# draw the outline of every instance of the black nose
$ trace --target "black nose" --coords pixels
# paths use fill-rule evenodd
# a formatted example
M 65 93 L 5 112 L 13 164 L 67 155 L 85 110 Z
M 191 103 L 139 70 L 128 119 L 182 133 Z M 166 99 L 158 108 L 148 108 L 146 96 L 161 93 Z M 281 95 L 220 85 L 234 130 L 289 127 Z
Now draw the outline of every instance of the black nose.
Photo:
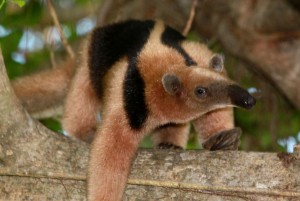
M 233 104 L 240 107 L 247 109 L 251 109 L 256 103 L 256 99 L 248 93 L 248 91 L 242 88 L 237 85 L 230 85 L 228 89 L 228 94 Z
M 244 108 L 249 109 L 251 109 L 256 103 L 256 99 L 249 94 L 249 95 L 244 101 Z

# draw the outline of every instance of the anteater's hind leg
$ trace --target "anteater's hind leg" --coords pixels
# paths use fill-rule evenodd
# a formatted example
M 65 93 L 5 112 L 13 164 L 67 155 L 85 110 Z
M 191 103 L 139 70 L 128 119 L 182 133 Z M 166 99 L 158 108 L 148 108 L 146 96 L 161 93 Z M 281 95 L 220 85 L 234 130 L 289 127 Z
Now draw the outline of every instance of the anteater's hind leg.
M 99 112 L 100 103 L 98 98 L 91 84 L 89 76 L 89 71 L 87 66 L 81 66 L 76 73 L 69 92 L 66 99 L 64 113 L 62 122 L 63 128 L 68 135 L 73 136 L 79 139 L 87 142 L 91 142 L 93 140 L 95 132 L 97 128 L 97 115 Z

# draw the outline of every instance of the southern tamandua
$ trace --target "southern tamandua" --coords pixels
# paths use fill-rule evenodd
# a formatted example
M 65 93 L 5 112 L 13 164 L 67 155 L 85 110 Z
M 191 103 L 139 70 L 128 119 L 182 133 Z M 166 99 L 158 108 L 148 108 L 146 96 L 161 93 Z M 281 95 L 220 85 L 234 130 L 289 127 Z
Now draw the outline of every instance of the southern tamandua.
M 222 57 L 218 55 L 213 55 L 205 46 L 186 41 L 178 32 L 160 22 L 131 20 L 95 29 L 87 41 L 81 64 L 75 76 L 69 93 L 66 100 L 63 124 L 67 132 L 82 139 L 88 140 L 94 138 L 91 150 L 89 167 L 88 200 L 120 200 L 125 187 L 129 170 L 140 141 L 146 134 L 155 129 L 171 126 L 178 130 L 185 130 L 186 123 L 214 110 L 234 106 L 250 108 L 255 104 L 255 99 L 245 90 L 239 87 L 220 72 L 223 67 Z M 174 141 L 166 142 L 179 146 L 184 146 L 180 142 L 187 140 L 178 135 Z M 101 125 L 97 127 L 95 116 L 97 111 L 101 111 Z M 159 144 L 164 141 L 157 140 Z
M 228 148 L 236 147 L 236 141 L 226 139 L 227 130 L 231 130 L 235 133 L 239 133 L 239 129 L 233 129 L 232 110 L 227 107 L 238 106 L 250 109 L 255 103 L 255 99 L 247 92 L 228 79 L 223 72 L 223 56 L 211 53 L 204 44 L 186 41 L 180 33 L 160 22 L 131 20 L 95 29 L 87 39 L 80 64 L 73 79 L 65 104 L 63 123 L 65 130 L 71 135 L 86 141 L 94 140 L 92 146 L 89 170 L 88 193 L 89 200 L 120 200 L 125 186 L 129 170 L 140 140 L 150 131 L 154 131 L 154 143 L 161 147 L 184 147 L 187 139 L 188 128 L 187 121 L 196 120 L 195 127 L 199 129 L 200 137 L 204 140 L 213 139 L 212 143 L 206 143 L 208 148 Z M 97 112 L 101 112 L 101 125 L 97 127 Z M 211 135 L 220 132 L 221 135 Z
M 44 111 L 50 111 L 64 101 L 65 97 L 69 90 L 70 82 L 74 77 L 74 73 L 77 69 L 75 67 L 81 66 L 83 61 L 79 60 L 79 65 L 73 60 L 69 59 L 56 68 L 19 78 L 13 81 L 12 84 L 16 94 L 20 99 L 27 110 L 36 117 L 41 116 L 41 110 L 43 116 Z M 239 128 L 234 128 L 233 112 L 232 108 L 221 108 L 205 114 L 193 121 L 193 125 L 198 134 L 200 143 L 202 143 L 203 147 L 210 150 L 215 150 L 219 149 L 226 150 L 233 150 L 238 148 L 239 138 L 241 131 Z M 152 137 L 155 146 L 161 148 L 185 148 L 189 132 L 189 124 L 167 124 L 153 131 Z M 92 141 L 97 122 L 94 115 L 88 115 L 85 120 L 74 120 L 75 116 L 70 118 L 81 125 L 75 126 L 73 121 L 68 121 L 70 115 L 68 115 L 68 110 L 86 110 L 80 107 L 76 108 L 78 104 L 73 104 L 74 108 L 70 107 L 65 109 L 64 128 L 72 135 L 80 139 L 88 142 Z M 195 42 L 188 41 L 176 31 L 168 27 L 168 29 L 176 33 L 179 41 L 178 46 L 181 47 L 183 43 L 186 55 L 182 54 L 182 56 L 191 55 L 196 62 L 199 63 L 210 58 L 212 54 L 205 45 Z M 225 75 L 223 68 L 223 56 L 217 56 L 214 65 L 217 73 Z M 170 34 L 166 34 L 164 44 L 176 42 L 174 38 L 169 38 Z M 205 68 L 209 67 L 205 65 L 196 67 Z M 157 43 L 163 43 L 163 40 L 157 40 Z M 159 38 L 162 33 L 157 33 Z M 91 92 L 84 93 L 93 93 L 93 89 Z M 134 39 L 130 42 L 134 43 Z M 182 51 L 179 47 L 179 52 Z M 171 54 L 174 52 L 168 52 Z M 85 122 L 91 122 L 88 124 Z

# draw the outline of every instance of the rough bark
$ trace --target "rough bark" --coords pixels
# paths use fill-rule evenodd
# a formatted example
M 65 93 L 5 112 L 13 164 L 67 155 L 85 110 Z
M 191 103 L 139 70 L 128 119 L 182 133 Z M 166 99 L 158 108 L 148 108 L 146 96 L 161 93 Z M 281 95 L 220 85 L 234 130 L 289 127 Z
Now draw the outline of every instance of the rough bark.
M 300 199 L 299 162 L 295 160 L 285 167 L 283 162 L 273 153 L 220 152 L 193 151 L 185 152 L 166 151 L 156 150 L 141 150 L 138 155 L 133 167 L 126 191 L 123 200 L 217 200 L 228 200 L 232 201 L 251 200 L 259 201 L 278 200 L 293 200 L 295 201 Z M 85 172 L 77 172 L 75 168 L 71 171 L 67 166 L 59 165 L 64 168 L 56 171 L 52 170 L 50 175 L 48 172 L 35 171 L 25 174 L 18 172 L 10 172 L 0 171 L 0 184 L 2 191 L 0 195 L 0 200 L 85 200 Z M 26 169 L 30 171 L 31 167 L 23 165 L 22 169 Z M 43 163 L 48 163 L 45 158 Z M 56 162 L 66 163 L 60 160 Z M 46 167 L 40 167 L 40 169 L 46 169 Z
M 300 199 L 300 162 L 297 158 L 299 154 L 294 155 L 283 155 L 279 157 L 274 153 L 221 152 L 193 151 L 173 151 L 151 150 L 140 150 L 133 165 L 128 185 L 123 200 L 209 200 L 213 201 L 222 200 L 240 201 L 245 200 L 290 200 L 295 201 Z M 49 131 L 38 122 L 32 119 L 22 107 L 10 87 L 0 50 L 0 190 L 0 200 L 85 200 L 85 192 L 86 168 L 88 156 L 88 149 L 87 145 Z

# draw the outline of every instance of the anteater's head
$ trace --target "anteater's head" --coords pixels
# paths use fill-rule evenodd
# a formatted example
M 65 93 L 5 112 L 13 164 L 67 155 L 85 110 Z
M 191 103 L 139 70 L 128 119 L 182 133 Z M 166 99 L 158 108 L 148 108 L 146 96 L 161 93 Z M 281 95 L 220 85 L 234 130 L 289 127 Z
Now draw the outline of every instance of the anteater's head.
M 239 107 L 249 109 L 255 105 L 256 101 L 247 91 L 239 86 L 234 82 L 221 73 L 223 64 L 218 66 L 219 59 L 216 59 L 211 68 L 200 68 L 196 66 L 172 68 L 172 69 L 165 72 L 161 78 L 161 85 L 164 91 L 163 95 L 161 95 L 161 99 L 164 99 L 160 108 L 165 113 L 164 117 L 178 123 L 193 119 L 213 110 L 226 107 Z

